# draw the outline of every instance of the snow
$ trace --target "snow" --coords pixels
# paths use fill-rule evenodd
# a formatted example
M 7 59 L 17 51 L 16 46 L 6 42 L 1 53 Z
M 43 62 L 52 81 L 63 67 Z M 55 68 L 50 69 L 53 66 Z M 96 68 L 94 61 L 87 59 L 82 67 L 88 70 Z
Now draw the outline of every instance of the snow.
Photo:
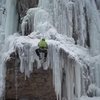
M 100 96 L 100 88 L 99 88 L 93 84 L 90 84 L 87 92 L 89 94 L 91 94 L 91 92 L 93 96 Z
M 83 98 L 82 96 L 80 100 L 100 100 L 100 97 L 95 97 L 91 98 L 87 97 L 84 96 Z

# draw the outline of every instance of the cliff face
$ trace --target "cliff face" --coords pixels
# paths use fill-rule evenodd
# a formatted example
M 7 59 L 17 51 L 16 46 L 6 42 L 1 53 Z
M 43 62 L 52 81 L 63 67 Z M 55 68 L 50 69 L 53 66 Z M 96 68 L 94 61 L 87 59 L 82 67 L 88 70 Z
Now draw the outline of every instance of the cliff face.
M 23 74 L 19 71 L 19 67 L 16 68 L 15 64 L 16 62 L 15 53 L 13 53 L 9 56 L 11 56 L 11 60 L 10 58 L 6 63 L 7 70 L 6 73 L 6 96 L 5 98 L 10 100 L 18 98 L 16 99 L 21 100 L 21 99 L 30 100 L 34 100 L 32 99 L 39 100 L 56 100 L 56 96 L 54 91 L 52 79 L 52 71 L 49 69 L 45 71 L 42 68 L 37 70 L 38 69 L 34 69 L 33 73 L 30 76 L 30 78 L 27 78 L 27 76 L 25 80 L 25 75 Z M 30 8 L 37 7 L 38 3 L 38 0 L 17 0 L 16 11 L 17 9 L 18 17 L 18 23 L 20 28 L 21 18 L 23 18 L 26 14 L 27 10 Z
M 5 96 L 6 100 L 15 100 L 17 98 L 19 100 L 24 100 L 22 99 L 29 100 L 34 100 L 32 99 L 37 100 L 56 100 L 56 96 L 54 90 L 52 82 L 52 71 L 50 69 L 46 70 L 41 69 L 43 68 L 36 70 L 38 69 L 34 69 L 34 70 L 30 76 L 30 78 L 26 77 L 25 76 L 24 74 L 19 71 L 19 67 L 15 67 L 15 65 L 14 52 L 11 56 L 11 60 L 10 58 L 9 61 L 6 62 L 7 69 L 6 76 L 6 91 Z
M 38 0 L 17 0 L 17 8 L 16 8 L 18 13 L 20 16 L 21 17 L 25 16 L 27 11 L 29 8 L 33 8 L 38 6 Z
M 38 5 L 39 0 L 17 0 L 16 7 L 16 8 L 18 15 L 18 29 L 20 32 L 20 25 L 23 17 L 25 16 L 28 9 L 31 8 L 37 7 Z

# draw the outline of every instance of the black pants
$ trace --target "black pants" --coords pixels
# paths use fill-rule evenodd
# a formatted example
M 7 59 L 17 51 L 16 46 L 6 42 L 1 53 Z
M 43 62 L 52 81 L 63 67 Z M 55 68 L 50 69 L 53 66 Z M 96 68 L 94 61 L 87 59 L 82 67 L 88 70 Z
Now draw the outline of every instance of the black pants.
M 39 48 L 35 50 L 37 55 L 40 57 L 40 53 L 44 53 L 44 57 L 47 58 L 47 49 L 43 49 Z

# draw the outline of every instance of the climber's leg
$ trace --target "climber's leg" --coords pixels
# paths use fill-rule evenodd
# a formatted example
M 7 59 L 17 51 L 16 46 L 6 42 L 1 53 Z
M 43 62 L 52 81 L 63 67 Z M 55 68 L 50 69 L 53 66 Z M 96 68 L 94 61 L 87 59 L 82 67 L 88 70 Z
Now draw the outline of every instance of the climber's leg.
M 40 48 L 39 48 L 35 50 L 37 55 L 41 61 L 40 51 Z
M 44 57 L 47 58 L 47 49 L 45 49 L 44 52 Z
M 44 61 L 46 61 L 47 57 L 47 49 L 45 49 L 43 50 L 44 56 Z

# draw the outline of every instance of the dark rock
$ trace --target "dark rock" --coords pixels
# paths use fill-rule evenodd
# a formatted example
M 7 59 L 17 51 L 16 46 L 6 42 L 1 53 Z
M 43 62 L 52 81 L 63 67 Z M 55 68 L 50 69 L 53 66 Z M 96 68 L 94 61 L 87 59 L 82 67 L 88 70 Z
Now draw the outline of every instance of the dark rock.
M 19 18 L 19 21 L 21 21 L 21 18 L 25 16 L 28 9 L 31 8 L 37 7 L 38 3 L 38 0 L 17 0 L 17 4 L 16 7 Z
M 79 34 L 73 33 L 72 37 L 74 38 L 75 44 L 76 45 L 77 45 L 78 35 Z
M 31 73 L 30 78 L 27 78 L 27 76 L 25 81 L 25 75 L 24 73 L 20 73 L 19 69 L 19 65 L 16 69 L 15 64 L 14 60 L 15 61 L 17 60 L 8 59 L 10 60 L 6 62 L 7 71 L 6 72 L 6 94 L 5 92 L 6 96 L 5 95 L 6 99 L 7 100 L 16 100 L 16 96 L 18 100 L 56 100 L 56 97 L 52 82 L 52 70 L 50 69 L 46 70 L 40 69 L 33 69 L 35 70 Z M 12 53 L 11 55 L 13 55 Z
M 21 25 L 23 17 L 25 16 L 27 11 L 29 8 L 33 8 L 38 6 L 38 1 L 40 0 L 17 0 L 16 9 L 18 16 L 18 24 L 17 29 L 19 32 L 20 34 L 21 32 Z

